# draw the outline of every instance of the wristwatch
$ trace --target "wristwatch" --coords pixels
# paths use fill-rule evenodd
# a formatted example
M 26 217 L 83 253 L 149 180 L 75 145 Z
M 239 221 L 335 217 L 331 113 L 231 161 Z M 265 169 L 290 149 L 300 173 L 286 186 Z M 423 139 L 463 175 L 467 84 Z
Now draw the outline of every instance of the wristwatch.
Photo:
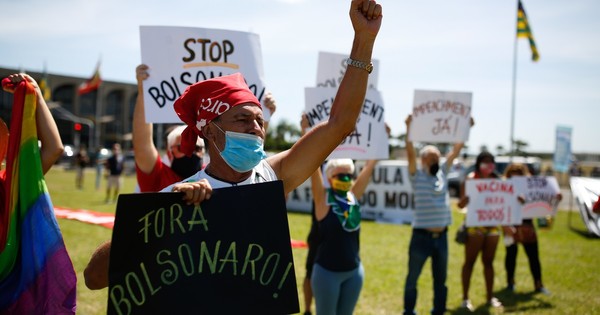
M 373 65 L 372 62 L 367 63 L 349 58 L 347 58 L 346 63 L 347 65 L 362 69 L 366 70 L 369 74 L 371 73 L 373 69 Z

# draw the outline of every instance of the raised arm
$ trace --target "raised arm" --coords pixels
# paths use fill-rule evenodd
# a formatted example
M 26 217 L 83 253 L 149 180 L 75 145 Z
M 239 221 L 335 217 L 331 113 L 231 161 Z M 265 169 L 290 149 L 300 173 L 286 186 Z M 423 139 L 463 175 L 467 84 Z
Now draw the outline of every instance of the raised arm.
M 410 139 L 410 126 L 412 122 L 412 115 L 409 115 L 406 119 L 405 121 L 406 125 L 406 136 L 405 140 L 406 144 L 406 150 L 407 154 L 408 166 L 409 173 L 411 176 L 415 175 L 417 169 L 416 154 L 413 143 Z
M 453 147 L 453 150 L 446 155 L 446 164 L 447 168 L 451 168 L 453 160 L 460 154 L 460 152 L 464 146 L 464 142 L 460 142 L 462 143 L 455 143 Z M 474 120 L 472 117 L 470 120 L 470 126 L 471 128 L 474 124 Z
M 40 153 L 43 173 L 45 174 L 54 164 L 62 154 L 64 149 L 57 126 L 44 99 L 43 95 L 39 86 L 35 80 L 30 75 L 20 73 L 11 75 L 9 77 L 14 87 L 22 81 L 27 80 L 34 87 L 37 95 L 36 118 L 37 136 L 41 143 Z M 6 91 L 10 93 L 14 93 L 14 89 L 10 88 L 5 88 Z
M 138 94 L 136 100 L 133 117 L 133 121 L 132 140 L 134 152 L 134 156 L 137 167 L 144 173 L 151 173 L 153 169 L 159 154 L 157 149 L 154 144 L 153 139 L 153 124 L 145 122 L 145 111 L 143 95 L 143 81 L 149 77 L 148 70 L 148 66 L 144 65 L 139 65 L 136 69 L 136 74 Z
M 270 111 L 270 117 L 272 118 L 276 110 L 276 102 L 271 92 L 267 92 L 265 96 L 264 103 L 265 107 Z M 269 121 L 264 121 L 264 127 L 265 133 L 268 129 L 269 123 Z
M 341 82 L 331 109 L 329 120 L 316 126 L 304 136 L 289 150 L 270 157 L 268 161 L 284 184 L 285 193 L 288 193 L 308 178 L 337 146 L 341 143 L 344 138 L 354 130 L 355 124 L 363 104 L 366 92 L 369 71 L 353 66 L 348 66 Z M 355 33 L 350 58 L 367 64 L 371 62 L 373 46 L 382 21 L 382 7 L 372 0 L 353 0 L 351 3 L 350 16 Z
M 357 199 L 360 199 L 364 193 L 370 181 L 371 176 L 375 167 L 377 163 L 377 160 L 368 160 L 357 177 L 355 182 L 351 189 L 352 193 L 354 194 Z
M 313 173 L 311 177 L 311 188 L 315 209 L 315 215 L 316 219 L 320 221 L 325 218 L 329 209 L 326 203 L 326 194 L 325 189 L 323 183 L 322 172 L 319 166 Z

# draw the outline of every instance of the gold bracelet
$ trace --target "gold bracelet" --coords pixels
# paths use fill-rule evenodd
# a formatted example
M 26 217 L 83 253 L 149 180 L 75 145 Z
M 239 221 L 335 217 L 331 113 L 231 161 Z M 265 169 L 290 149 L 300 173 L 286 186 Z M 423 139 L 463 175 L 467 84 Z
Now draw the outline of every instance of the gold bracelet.
M 371 73 L 373 69 L 373 65 L 372 62 L 367 63 L 349 58 L 347 58 L 346 63 L 347 65 L 351 66 L 365 70 L 370 74 Z

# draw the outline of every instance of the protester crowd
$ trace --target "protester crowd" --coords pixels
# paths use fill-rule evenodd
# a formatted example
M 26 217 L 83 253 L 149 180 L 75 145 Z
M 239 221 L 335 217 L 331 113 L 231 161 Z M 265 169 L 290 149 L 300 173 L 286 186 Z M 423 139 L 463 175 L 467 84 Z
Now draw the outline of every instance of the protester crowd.
M 344 138 L 353 131 L 365 97 L 370 69 L 364 66 L 370 63 L 374 45 L 382 20 L 382 7 L 373 0 L 353 0 L 349 16 L 355 33 L 347 70 L 340 84 L 328 120 L 309 129 L 304 118 L 302 124 L 303 135 L 289 150 L 268 156 L 264 152 L 264 141 L 268 124 L 263 115 L 267 108 L 272 114 L 276 111 L 275 98 L 269 93 L 262 104 L 248 87 L 242 75 L 237 73 L 206 80 L 190 85 L 173 105 L 183 124 L 166 133 L 166 155 L 162 157 L 153 141 L 153 126 L 145 121 L 143 83 L 151 74 L 147 65 L 140 65 L 135 69 L 138 91 L 133 117 L 132 139 L 139 192 L 181 192 L 185 202 L 197 205 L 210 199 L 215 189 L 281 180 L 285 196 L 310 177 L 313 200 L 313 216 L 304 284 L 304 314 L 311 314 L 311 301 L 314 296 L 317 314 L 352 314 L 359 299 L 366 271 L 360 259 L 361 208 L 358 202 L 368 185 L 377 161 L 369 159 L 358 173 L 352 159 L 326 159 Z M 433 145 L 421 146 L 418 151 L 409 134 L 413 118 L 410 114 L 406 119 L 406 148 L 409 172 L 415 204 L 410 241 L 406 253 L 408 258 L 403 299 L 404 314 L 414 314 L 417 302 L 417 283 L 426 261 L 431 258 L 433 289 L 432 314 L 442 314 L 447 311 L 449 239 L 448 228 L 453 222 L 448 191 L 447 176 L 455 158 L 461 154 L 464 143 L 456 143 L 445 156 Z M 489 307 L 500 308 L 503 302 L 493 295 L 495 270 L 492 264 L 503 232 L 506 252 L 506 288 L 514 292 L 517 243 L 522 245 L 528 257 L 535 291 L 544 294 L 551 294 L 543 284 L 538 244 L 532 220 L 524 220 L 521 225 L 489 227 L 468 226 L 464 249 L 464 262 L 461 273 L 463 302 L 461 307 L 470 311 L 475 310 L 469 296 L 473 267 L 480 253 L 484 271 L 486 301 Z M 93 290 L 105 288 L 109 285 L 109 268 L 111 241 L 107 240 L 92 253 L 84 274 L 86 287 Z M 104 161 L 107 177 L 106 202 L 115 202 L 121 190 L 123 159 L 120 143 L 112 145 L 112 155 Z M 484 151 L 477 158 L 475 169 L 465 180 L 531 175 L 523 165 L 510 165 L 502 176 L 495 173 L 494 156 Z M 49 122 L 51 137 L 42 140 L 42 158 L 45 172 L 61 156 L 54 151 L 63 147 L 54 124 Z M 83 170 L 90 162 L 87 150 L 81 149 L 77 156 L 77 189 L 84 186 Z M 209 99 L 221 100 L 229 105 L 226 111 L 216 112 L 202 102 Z M 460 208 L 467 208 L 471 198 L 461 188 Z M 37 84 L 28 76 L 16 74 L 10 77 L 16 83 L 25 80 Z M 53 120 L 46 115 L 40 123 Z

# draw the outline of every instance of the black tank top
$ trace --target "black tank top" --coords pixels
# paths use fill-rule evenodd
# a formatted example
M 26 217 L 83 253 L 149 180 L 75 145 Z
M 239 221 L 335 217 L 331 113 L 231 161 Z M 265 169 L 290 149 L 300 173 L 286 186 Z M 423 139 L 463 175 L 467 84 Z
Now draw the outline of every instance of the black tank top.
M 315 262 L 326 269 L 332 271 L 349 271 L 358 267 L 360 263 L 359 250 L 359 236 L 360 228 L 352 232 L 348 232 L 343 229 L 338 218 L 330 207 L 328 213 L 324 219 L 318 222 L 318 225 L 321 241 L 318 248 Z

